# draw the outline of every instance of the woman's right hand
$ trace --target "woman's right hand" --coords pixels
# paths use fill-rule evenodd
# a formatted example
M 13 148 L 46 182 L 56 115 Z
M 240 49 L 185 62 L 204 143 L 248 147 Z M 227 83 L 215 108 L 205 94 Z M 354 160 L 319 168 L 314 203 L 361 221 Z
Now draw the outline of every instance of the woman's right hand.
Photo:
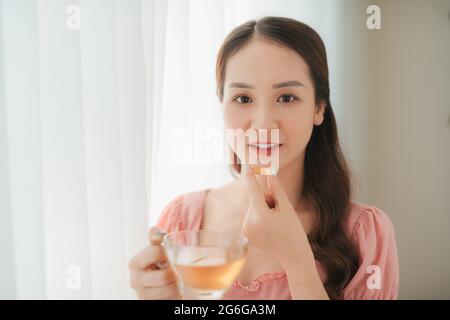
M 129 261 L 130 279 L 130 286 L 136 291 L 138 299 L 182 299 L 176 283 L 176 277 L 172 269 L 168 263 L 163 247 L 161 246 L 162 236 L 157 227 L 152 227 L 149 231 L 149 235 L 150 245 L 145 247 L 142 251 L 137 254 Z M 168 266 L 160 270 L 157 262 L 164 262 Z

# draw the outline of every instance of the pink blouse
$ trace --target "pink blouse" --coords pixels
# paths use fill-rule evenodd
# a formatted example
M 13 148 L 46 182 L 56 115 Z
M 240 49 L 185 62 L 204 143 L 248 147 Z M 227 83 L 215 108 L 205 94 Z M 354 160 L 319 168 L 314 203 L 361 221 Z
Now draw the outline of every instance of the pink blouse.
M 358 250 L 360 258 L 360 265 L 358 270 L 344 290 L 343 299 L 397 299 L 399 284 L 399 267 L 395 237 L 393 225 L 386 213 L 375 207 L 359 203 L 351 202 L 351 212 L 347 223 L 348 231 Z M 165 207 L 157 223 L 158 227 L 167 232 L 178 230 L 196 230 L 200 229 L 207 189 L 178 196 Z M 265 273 L 258 276 L 249 285 L 245 285 L 236 280 L 225 294 L 223 299 L 243 300 L 247 299 L 284 300 L 292 299 L 285 271 L 274 273 Z M 323 283 L 327 277 L 320 263 L 316 261 L 318 272 Z

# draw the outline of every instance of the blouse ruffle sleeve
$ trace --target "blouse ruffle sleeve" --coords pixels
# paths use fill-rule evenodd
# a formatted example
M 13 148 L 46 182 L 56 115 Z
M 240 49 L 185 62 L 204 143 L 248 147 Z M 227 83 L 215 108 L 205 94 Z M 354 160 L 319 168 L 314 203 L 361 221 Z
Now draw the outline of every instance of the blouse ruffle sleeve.
M 171 232 L 185 229 L 184 223 L 182 215 L 182 207 L 184 195 L 180 195 L 175 198 L 168 203 L 164 208 L 161 213 L 156 224 L 158 228 L 166 232 Z
M 352 236 L 358 250 L 360 257 L 360 267 L 352 279 L 345 288 L 343 294 L 344 299 L 366 300 L 379 299 L 386 300 L 398 298 L 399 280 L 399 266 L 395 235 L 393 224 L 385 212 L 375 207 L 364 205 L 354 225 L 352 232 Z

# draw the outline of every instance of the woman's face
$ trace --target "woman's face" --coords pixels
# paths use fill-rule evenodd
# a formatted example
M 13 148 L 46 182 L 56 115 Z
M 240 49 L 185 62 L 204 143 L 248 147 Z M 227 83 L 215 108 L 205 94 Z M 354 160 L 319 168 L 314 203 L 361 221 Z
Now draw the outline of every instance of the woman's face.
M 239 129 L 267 133 L 267 140 L 262 137 L 255 142 L 275 142 L 281 144 L 269 151 L 261 145 L 255 147 L 254 138 L 237 141 L 246 147 L 241 149 L 231 146 L 243 163 L 248 163 L 250 154 L 258 157 L 279 157 L 279 168 L 299 159 L 303 159 L 304 152 L 311 136 L 314 125 L 319 125 L 323 122 L 324 104 L 320 103 L 316 108 L 313 83 L 309 75 L 309 67 L 305 62 L 296 52 L 269 41 L 258 39 L 250 42 L 229 58 L 226 66 L 223 102 L 223 110 L 226 129 Z M 271 141 L 271 133 L 277 131 L 273 129 L 278 129 L 279 135 L 279 141 Z

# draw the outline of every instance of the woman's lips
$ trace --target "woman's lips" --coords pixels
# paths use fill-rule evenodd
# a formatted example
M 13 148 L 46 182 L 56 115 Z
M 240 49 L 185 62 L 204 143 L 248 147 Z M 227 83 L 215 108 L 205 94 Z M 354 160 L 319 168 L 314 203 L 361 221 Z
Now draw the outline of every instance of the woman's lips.
M 257 145 L 249 144 L 250 150 L 257 152 L 258 155 L 269 156 L 270 156 L 274 153 L 279 151 L 279 149 L 284 145 L 282 144 L 278 144 L 274 146 L 266 147 L 261 147 Z

